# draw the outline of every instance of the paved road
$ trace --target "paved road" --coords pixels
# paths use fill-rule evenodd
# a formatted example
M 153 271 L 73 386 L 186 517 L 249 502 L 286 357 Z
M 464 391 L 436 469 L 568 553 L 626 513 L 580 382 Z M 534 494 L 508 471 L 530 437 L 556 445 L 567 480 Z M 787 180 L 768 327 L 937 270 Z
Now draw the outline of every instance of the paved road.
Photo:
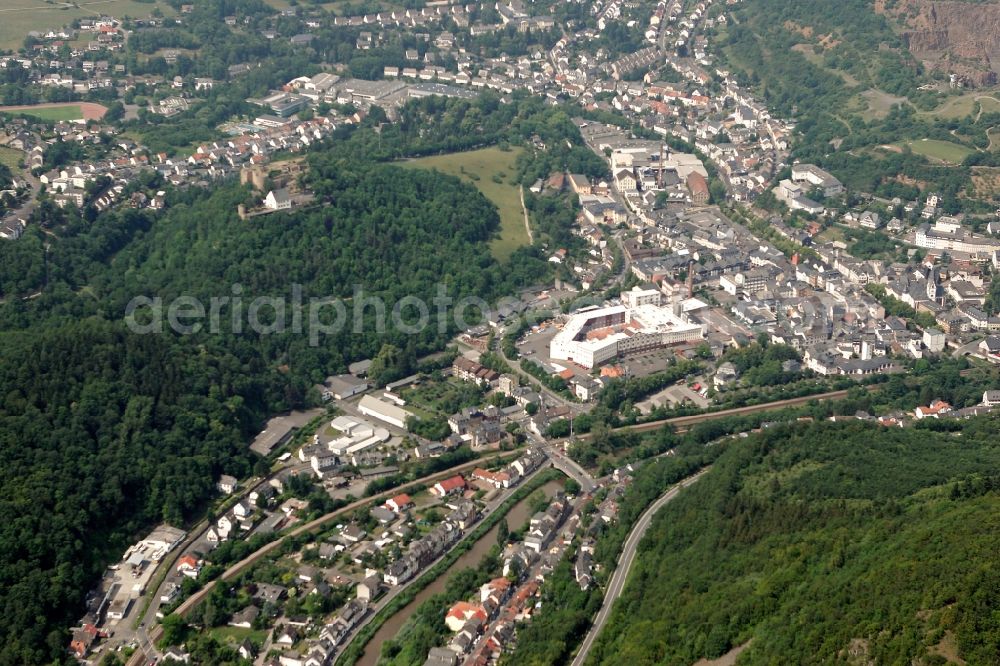
M 552 402 L 553 406 L 567 406 L 574 414 L 578 415 L 587 410 L 587 406 L 580 403 L 575 403 L 567 399 L 550 389 L 521 367 L 521 359 L 512 359 L 503 354 L 501 345 L 500 352 L 504 359 L 512 368 L 515 372 L 520 373 L 528 377 L 532 383 L 537 385 L 536 387 L 542 395 Z
M 562 452 L 561 447 L 553 446 L 540 439 L 533 437 L 533 444 L 545 454 L 555 467 L 574 480 L 579 483 L 584 493 L 590 493 L 595 489 L 596 485 L 594 478 L 581 466 Z
M 6 214 L 2 216 L 4 223 L 11 222 L 20 219 L 27 223 L 37 205 L 37 197 L 41 188 L 41 182 L 32 174 L 27 167 L 23 170 L 16 171 L 14 175 L 26 181 L 30 185 L 30 190 L 27 194 L 23 202 L 17 207 L 9 210 Z M 24 153 L 24 159 L 26 163 L 28 160 L 28 153 Z M 50 231 L 44 230 L 50 235 L 52 235 Z
M 982 355 L 979 351 L 979 345 L 982 341 L 982 337 L 977 339 L 963 345 L 956 346 L 952 355 L 955 358 L 959 358 L 970 355 L 982 357 Z
M 582 666 L 596 638 L 607 622 L 611 609 L 623 591 L 627 576 L 636 556 L 638 545 L 648 528 L 655 514 L 668 502 L 677 497 L 682 489 L 695 483 L 710 468 L 706 468 L 675 485 L 646 509 L 633 528 L 624 545 L 618 564 L 606 590 L 602 606 L 578 653 L 573 661 L 571 666 Z
M 153 596 L 145 615 L 141 619 L 137 629 L 141 630 L 155 625 L 157 620 L 156 613 L 159 609 L 159 597 L 165 592 L 165 588 L 168 583 L 183 580 L 179 575 L 174 575 L 173 567 L 180 556 L 188 552 L 202 539 L 214 522 L 203 520 L 193 527 L 182 543 L 174 549 L 169 557 L 159 564 L 159 567 L 167 567 L 167 574 L 158 587 L 150 592 Z M 244 484 L 244 488 L 235 496 L 241 501 L 247 498 L 251 492 L 262 489 L 266 485 L 274 478 L 284 473 L 298 474 L 311 469 L 309 463 L 301 463 L 293 457 L 287 463 L 263 478 L 253 478 Z M 227 502 L 233 502 L 233 498 L 227 498 Z M 160 573 L 156 572 L 154 579 Z

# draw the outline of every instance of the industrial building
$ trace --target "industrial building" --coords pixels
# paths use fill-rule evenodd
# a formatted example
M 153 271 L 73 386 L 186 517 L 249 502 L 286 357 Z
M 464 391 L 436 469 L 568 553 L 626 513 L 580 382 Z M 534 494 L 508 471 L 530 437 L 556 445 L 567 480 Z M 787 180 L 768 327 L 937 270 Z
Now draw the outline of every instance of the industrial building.
M 406 419 L 411 416 L 411 413 L 399 406 L 370 395 L 365 395 L 361 400 L 358 406 L 358 410 L 362 415 L 372 417 L 402 429 L 406 428 Z
M 339 416 L 331 422 L 331 427 L 342 435 L 326 444 L 330 451 L 340 457 L 349 456 L 381 443 L 387 442 L 392 436 L 387 429 L 378 427 L 366 421 L 348 416 Z

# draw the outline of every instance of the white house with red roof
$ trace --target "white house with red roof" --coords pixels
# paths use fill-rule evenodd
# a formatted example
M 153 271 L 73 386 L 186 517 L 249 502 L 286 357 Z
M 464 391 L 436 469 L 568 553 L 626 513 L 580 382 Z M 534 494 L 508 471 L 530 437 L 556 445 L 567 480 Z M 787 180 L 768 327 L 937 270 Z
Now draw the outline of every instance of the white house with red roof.
M 941 400 L 933 400 L 927 408 L 923 406 L 916 408 L 915 415 L 917 419 L 929 418 L 939 418 L 939 415 L 949 413 L 952 408 L 950 404 Z
M 484 603 L 489 599 L 493 597 L 495 604 L 501 604 L 505 601 L 512 590 L 512 583 L 507 577 L 498 577 L 486 583 L 480 587 L 480 601 Z
M 179 558 L 176 570 L 184 575 L 192 578 L 196 578 L 200 571 L 200 565 L 198 559 L 194 556 L 190 554 L 185 554 Z
M 429 491 L 438 497 L 443 497 L 460 492 L 464 491 L 467 486 L 464 478 L 460 475 L 456 475 L 442 481 L 437 482 Z
M 509 488 L 511 484 L 511 479 L 510 474 L 503 472 L 491 472 L 481 468 L 476 468 L 472 473 L 472 478 L 482 481 L 498 489 L 503 488 Z
M 452 606 L 446 613 L 445 623 L 451 631 L 456 632 L 461 631 L 467 621 L 473 618 L 478 618 L 483 622 L 487 622 L 488 616 L 482 605 L 472 603 L 465 601 L 459 601 Z
M 385 502 L 385 507 L 397 514 L 407 509 L 412 507 L 414 503 L 408 494 L 402 493 L 391 498 Z

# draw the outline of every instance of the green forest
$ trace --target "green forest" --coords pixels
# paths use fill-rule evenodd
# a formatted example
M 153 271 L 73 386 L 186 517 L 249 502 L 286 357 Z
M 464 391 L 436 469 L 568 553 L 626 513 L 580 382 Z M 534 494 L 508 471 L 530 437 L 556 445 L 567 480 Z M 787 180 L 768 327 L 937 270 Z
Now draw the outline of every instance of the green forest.
M 40 664 L 64 660 L 69 627 L 82 613 L 84 596 L 106 565 L 119 558 L 128 544 L 158 522 L 186 525 L 202 514 L 221 472 L 243 477 L 266 468 L 246 448 L 267 416 L 311 403 L 310 386 L 359 358 L 374 357 L 373 378 L 384 383 L 419 369 L 419 357 L 441 348 L 457 327 L 451 318 L 439 327 L 436 317 L 419 334 L 406 334 L 388 318 L 385 329 L 376 327 L 377 307 L 349 308 L 344 328 L 310 342 L 305 311 L 303 333 L 294 333 L 293 312 L 285 311 L 286 331 L 256 335 L 247 324 L 247 309 L 256 297 L 295 299 L 332 298 L 351 303 L 358 292 L 384 299 L 389 309 L 404 295 L 432 301 L 440 284 L 450 297 L 478 296 L 489 302 L 551 275 L 540 247 L 519 248 L 503 267 L 489 254 L 489 242 L 500 229 L 496 209 L 474 188 L 440 172 L 403 169 L 385 162 L 400 156 L 453 150 L 481 142 L 518 141 L 537 133 L 557 149 L 544 158 L 554 165 L 583 158 L 579 133 L 565 114 L 526 97 L 504 105 L 486 95 L 475 102 L 422 100 L 403 108 L 403 121 L 376 136 L 379 117 L 338 134 L 311 155 L 306 185 L 316 193 L 318 206 L 241 221 L 235 207 L 260 198 L 234 183 L 170 193 L 169 210 L 160 216 L 133 210 L 111 211 L 89 220 L 43 202 L 22 240 L 0 245 L 0 439 L 6 474 L 0 493 L 0 509 L 7 518 L 0 527 L 0 606 L 5 612 L 0 664 Z M 222 307 L 218 331 L 206 326 L 188 334 L 137 335 L 123 321 L 126 305 L 136 296 L 160 297 L 166 307 L 177 296 L 242 298 L 242 331 L 233 301 Z M 265 306 L 259 316 L 264 323 L 276 321 L 275 311 Z
M 587 662 L 591 664 L 690 664 L 701 658 L 716 658 L 739 646 L 747 646 L 739 664 L 866 662 L 935 664 L 959 657 L 971 664 L 996 663 L 1000 648 L 1000 626 L 997 622 L 998 578 L 994 565 L 1000 503 L 995 417 L 968 421 L 956 432 L 887 428 L 857 422 L 776 426 L 743 440 L 730 440 L 708 474 L 658 513 L 644 541 L 624 592 Z

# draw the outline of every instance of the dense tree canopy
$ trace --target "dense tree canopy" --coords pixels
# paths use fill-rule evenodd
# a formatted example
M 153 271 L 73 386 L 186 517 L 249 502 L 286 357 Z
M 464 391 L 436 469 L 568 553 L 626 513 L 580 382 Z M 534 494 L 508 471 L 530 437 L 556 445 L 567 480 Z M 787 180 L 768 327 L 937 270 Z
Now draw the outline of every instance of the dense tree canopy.
M 986 608 L 995 602 L 995 579 L 988 575 L 999 497 L 993 480 L 1000 455 L 994 436 L 996 420 L 967 422 L 960 436 L 859 424 L 776 427 L 728 445 L 710 473 L 659 512 L 642 544 L 632 577 L 588 663 L 638 663 L 689 664 L 701 658 L 714 658 L 754 638 L 740 663 L 799 663 L 835 660 L 855 648 L 877 664 L 929 660 L 945 631 L 955 632 L 959 654 L 971 663 L 993 663 L 1000 643 L 1000 633 Z

